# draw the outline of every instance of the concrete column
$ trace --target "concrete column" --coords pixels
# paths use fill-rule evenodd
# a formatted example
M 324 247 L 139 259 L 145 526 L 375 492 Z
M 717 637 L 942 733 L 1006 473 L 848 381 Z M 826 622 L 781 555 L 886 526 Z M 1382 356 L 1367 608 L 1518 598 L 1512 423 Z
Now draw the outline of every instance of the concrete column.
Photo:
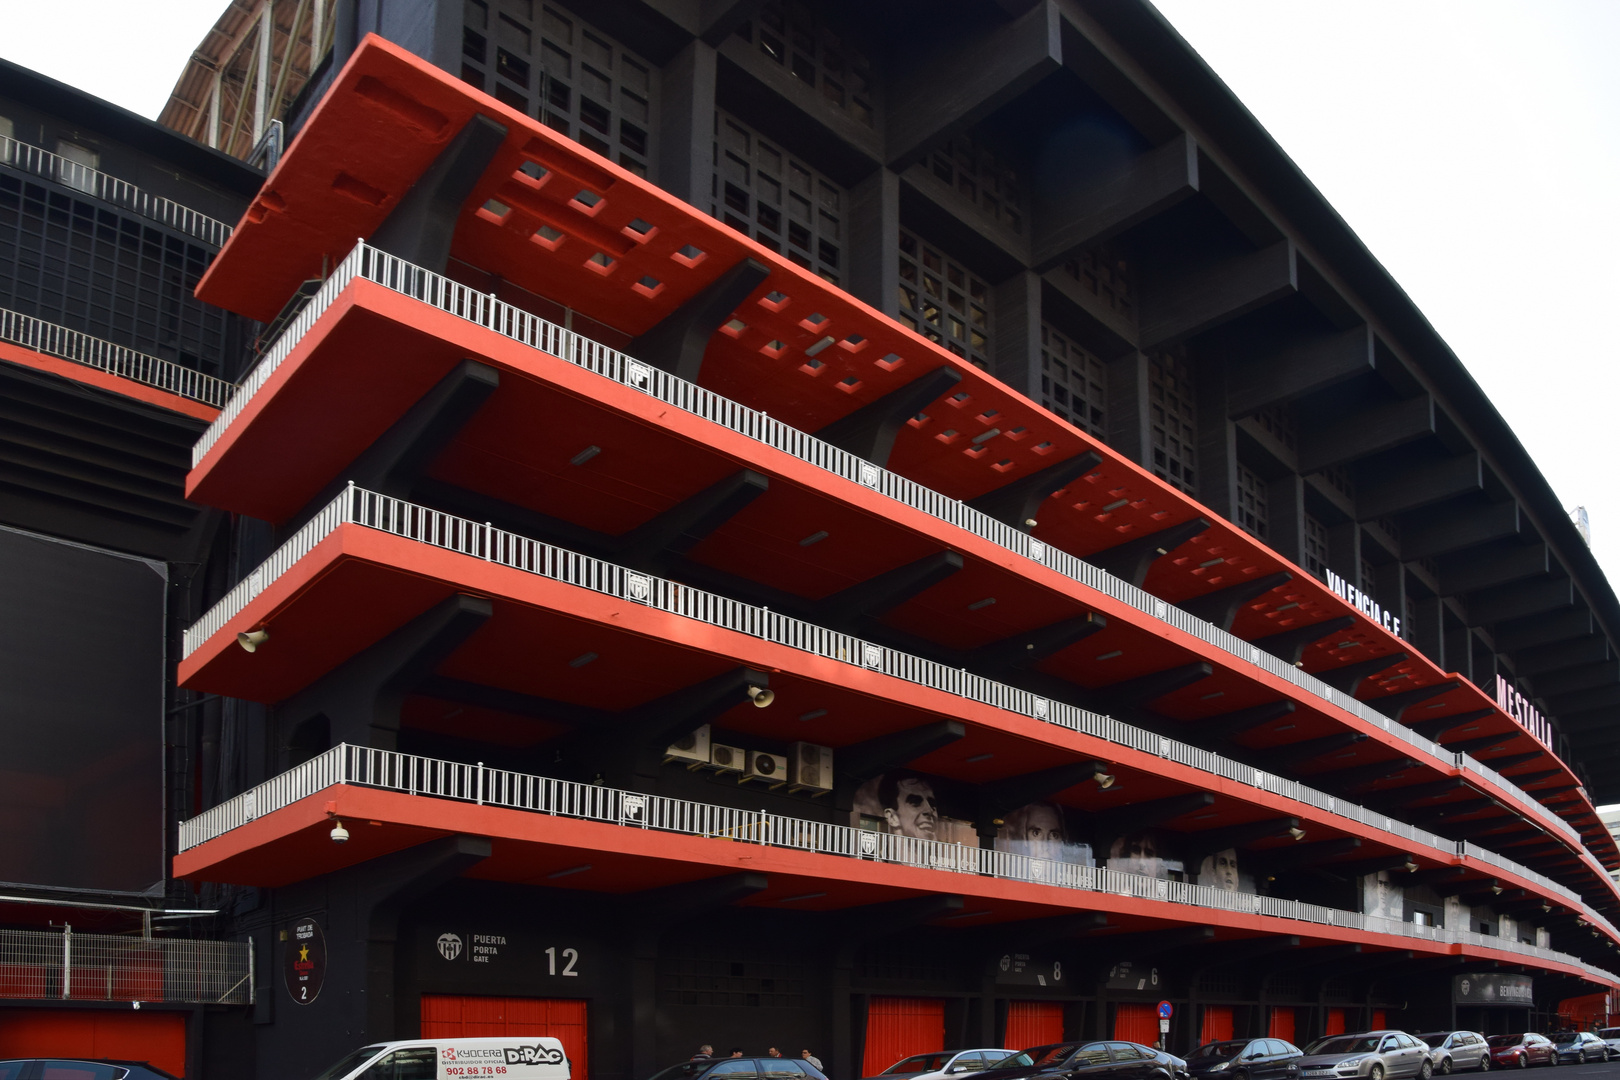
M 1041 302 L 1041 278 L 1028 270 L 1016 274 L 994 287 L 995 332 L 992 374 L 1033 401 L 1040 402 Z
M 660 186 L 705 213 L 709 211 L 713 170 L 713 135 L 716 83 L 716 50 L 700 39 L 694 39 L 661 70 L 656 179 Z
M 898 235 L 900 226 L 898 174 L 884 168 L 880 168 L 848 190 L 849 209 L 846 216 L 849 238 L 846 246 L 850 268 L 846 286 L 850 293 L 890 317 L 899 317 Z
M 1149 366 L 1146 354 L 1132 351 L 1110 362 L 1108 366 L 1107 441 L 1109 446 L 1141 466 L 1151 469 L 1151 444 Z

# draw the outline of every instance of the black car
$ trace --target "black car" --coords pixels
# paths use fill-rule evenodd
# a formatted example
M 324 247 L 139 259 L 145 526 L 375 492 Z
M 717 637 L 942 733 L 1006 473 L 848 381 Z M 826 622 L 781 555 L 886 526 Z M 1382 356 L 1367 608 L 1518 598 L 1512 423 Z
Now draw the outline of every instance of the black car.
M 1178 1080 L 1173 1057 L 1137 1044 L 1123 1041 L 1095 1041 L 1052 1044 L 1021 1051 L 979 1074 L 974 1080 L 1019 1080 L 1026 1077 L 1039 1077 L 1043 1080 L 1119 1078 L 1123 1080 Z
M 682 1062 L 659 1071 L 649 1080 L 750 1080 L 827 1080 L 824 1074 L 808 1061 L 802 1058 L 741 1057 L 737 1058 L 706 1058 Z M 0 1075 L 0 1080 L 8 1079 Z
M 0 1061 L 0 1080 L 178 1080 L 171 1074 L 146 1062 L 100 1059 L 33 1058 L 29 1059 L 11 1059 Z
M 1299 1076 L 1299 1061 L 1305 1055 L 1302 1049 L 1287 1041 L 1271 1038 L 1257 1038 L 1213 1042 L 1199 1047 L 1186 1058 L 1188 1071 L 1196 1078 L 1231 1077 L 1240 1080 L 1293 1080 Z

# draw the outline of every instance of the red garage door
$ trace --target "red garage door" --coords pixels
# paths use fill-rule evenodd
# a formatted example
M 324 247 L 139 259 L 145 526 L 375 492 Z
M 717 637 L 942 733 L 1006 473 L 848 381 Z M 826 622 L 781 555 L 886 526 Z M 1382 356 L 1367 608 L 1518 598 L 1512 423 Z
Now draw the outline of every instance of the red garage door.
M 1371 1030 L 1381 1030 L 1386 1028 L 1386 1014 L 1385 1010 L 1379 1009 L 1372 1012 Z
M 873 997 L 869 1004 L 862 1076 L 874 1076 L 908 1055 L 944 1049 L 944 1001 L 940 999 Z
M 1005 1038 L 1000 1045 L 1012 1049 L 1021 1049 L 1059 1042 L 1064 1039 L 1064 1006 L 1059 1002 L 1021 1001 L 1009 1001 Z
M 1269 1028 L 1267 1033 L 1270 1037 L 1293 1042 L 1295 1037 L 1295 1013 L 1293 1007 L 1272 1007 L 1270 1011 L 1270 1019 Z
M 457 996 L 423 994 L 421 1000 L 421 1037 L 426 1038 L 493 1036 L 551 1036 L 559 1039 L 569 1059 L 573 1080 L 585 1080 L 588 1076 L 587 1041 L 587 1009 L 585 1000 Z
M 1116 1016 L 1114 1028 L 1114 1039 L 1131 1041 L 1151 1046 L 1159 1039 L 1157 1014 L 1154 1005 L 1143 1003 L 1121 1003 L 1116 1006 Z
M 1328 1008 L 1323 1035 L 1328 1036 L 1346 1033 L 1346 1011 L 1342 1008 Z
M 1233 1038 L 1233 1012 L 1231 1006 L 1205 1006 L 1200 1037 L 1200 1044 L 1229 1040 Z
M 10 1009 L 0 1012 L 0 1058 L 23 1057 L 86 1057 L 149 1062 L 178 1076 L 185 1076 L 186 1046 L 186 1018 L 184 1013 L 149 1011 Z

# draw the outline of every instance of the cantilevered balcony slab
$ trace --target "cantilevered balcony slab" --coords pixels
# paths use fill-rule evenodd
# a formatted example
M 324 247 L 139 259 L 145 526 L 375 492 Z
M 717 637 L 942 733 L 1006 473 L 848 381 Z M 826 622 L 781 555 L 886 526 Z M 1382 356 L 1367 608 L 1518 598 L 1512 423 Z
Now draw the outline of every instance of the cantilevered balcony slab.
M 334 264 L 393 213 L 405 193 L 476 114 L 490 118 L 508 133 L 461 210 L 450 249 L 459 274 L 529 303 L 567 307 L 628 340 L 644 334 L 748 258 L 767 266 L 768 276 L 711 338 L 699 375 L 701 386 L 812 432 L 947 366 L 961 375 L 960 389 L 927 407 L 897 437 L 888 468 L 954 499 L 970 500 L 1059 463 L 1097 452 L 1100 465 L 1047 499 L 1032 528 L 1039 540 L 1080 557 L 1207 514 L 1203 508 L 966 363 L 638 178 L 388 44 L 371 38 L 355 53 L 201 285 L 203 298 L 266 318 L 300 282 Z M 1222 521 L 1154 565 L 1145 582 L 1148 592 L 1177 604 L 1286 571 L 1296 582 L 1253 599 L 1233 619 L 1232 632 L 1247 641 L 1344 613 L 1342 602 L 1234 527 Z M 1424 661 L 1405 673 L 1403 691 L 1450 678 Z M 1400 651 L 1393 635 L 1358 616 L 1369 647 Z M 1307 654 L 1306 671 L 1334 666 Z
M 799 910 L 828 911 L 928 895 L 961 896 L 937 924 L 1007 924 L 1084 912 L 1096 915 L 1092 930 L 1100 945 L 1108 935 L 1192 925 L 1213 928 L 1213 939 L 1238 941 L 1272 933 L 1297 936 L 1301 947 L 1338 943 L 1518 963 L 1614 986 L 1617 977 L 1565 953 L 1481 937 L 1464 930 L 1423 927 L 1323 907 L 933 841 L 922 841 L 811 821 L 567 782 L 485 767 L 342 746 L 182 825 L 176 876 L 276 887 L 338 870 L 450 834 L 489 837 L 492 854 L 468 870 L 470 877 L 613 894 L 748 873 L 763 875 L 764 887 L 738 902 L 750 906 L 802 905 Z M 346 821 L 352 838 L 340 847 L 328 838 L 334 820 Z

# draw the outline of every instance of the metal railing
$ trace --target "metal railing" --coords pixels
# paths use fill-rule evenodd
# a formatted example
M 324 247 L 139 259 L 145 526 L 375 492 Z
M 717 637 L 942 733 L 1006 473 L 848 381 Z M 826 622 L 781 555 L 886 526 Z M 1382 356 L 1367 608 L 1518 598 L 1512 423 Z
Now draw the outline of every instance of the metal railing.
M 135 937 L 79 933 L 67 928 L 60 932 L 0 929 L 0 998 L 54 1000 L 238 1004 L 253 1002 L 252 939 L 244 942 Z
M 1499 774 L 1465 754 L 1450 751 L 1321 680 L 1127 582 L 963 504 L 765 415 L 495 298 L 366 245 L 362 240 L 333 272 L 320 291 L 244 382 L 242 389 L 193 448 L 194 465 L 200 461 L 338 293 L 358 276 L 632 388 L 865 487 L 1042 565 L 1086 587 L 1106 595 L 1286 681 L 1331 706 L 1411 746 L 1416 751 L 1448 767 L 1462 768 L 1499 793 L 1525 815 L 1569 840 L 1606 881 L 1611 880 L 1567 822 Z
M 1503 950 L 1576 967 L 1594 978 L 1620 985 L 1620 977 L 1569 954 L 1505 939 L 1392 920 L 1286 899 L 1245 893 L 1003 851 L 890 834 L 853 827 L 627 791 L 470 764 L 342 744 L 309 761 L 181 824 L 180 850 L 188 850 L 339 783 L 644 829 L 1057 887 L 1105 893 L 1198 908 L 1242 912 L 1327 926 Z
M 151 356 L 62 326 L 0 307 L 0 340 L 93 368 L 217 407 L 223 407 L 237 389 L 235 384 L 197 371 L 174 362 Z
M 168 199 L 148 193 L 134 185 L 40 148 L 7 136 L 0 136 L 0 164 L 53 181 L 97 199 L 128 210 L 190 236 L 214 248 L 222 247 L 232 234 L 231 226 Z
M 1037 719 L 1265 791 L 1430 849 L 1430 857 L 1449 860 L 1481 851 L 1285 778 L 1102 715 L 788 616 L 643 573 L 466 519 L 350 485 L 183 634 L 183 651 L 188 657 L 292 566 L 344 524 L 357 525 L 615 597 L 884 674 L 1026 717 Z M 1493 853 L 1490 863 L 1546 885 L 1562 899 L 1588 910 L 1577 894 Z

